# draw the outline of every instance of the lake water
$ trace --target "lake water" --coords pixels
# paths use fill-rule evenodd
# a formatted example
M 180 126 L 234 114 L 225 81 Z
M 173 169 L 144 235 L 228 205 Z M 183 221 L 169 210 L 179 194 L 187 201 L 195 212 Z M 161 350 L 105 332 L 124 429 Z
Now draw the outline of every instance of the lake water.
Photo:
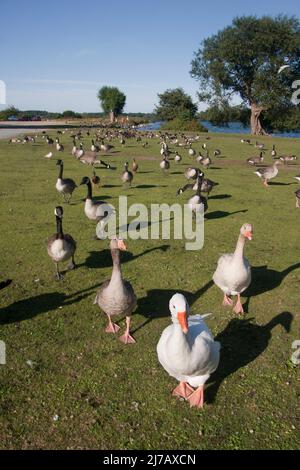
M 244 127 L 241 123 L 237 122 L 232 122 L 228 123 L 228 126 L 216 126 L 207 121 L 201 121 L 202 124 L 211 132 L 225 133 L 232 134 L 230 133 L 245 134 L 250 134 L 250 127 Z M 150 123 L 146 125 L 139 127 L 139 130 L 148 130 L 150 131 L 159 130 L 164 121 L 158 121 L 156 122 Z M 291 133 L 285 132 L 271 134 L 277 137 L 298 138 L 300 137 L 300 129 L 299 131 L 289 132 Z

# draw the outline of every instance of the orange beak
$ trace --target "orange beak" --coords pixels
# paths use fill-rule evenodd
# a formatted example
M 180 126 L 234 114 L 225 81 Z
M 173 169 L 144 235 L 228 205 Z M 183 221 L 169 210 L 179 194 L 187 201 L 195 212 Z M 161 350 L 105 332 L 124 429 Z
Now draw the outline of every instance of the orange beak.
M 253 234 L 254 233 L 250 231 L 246 231 L 248 232 L 245 232 L 245 236 L 246 236 L 248 240 L 252 240 Z
M 186 334 L 188 331 L 187 313 L 185 312 L 178 312 L 177 315 L 178 320 L 181 327 L 184 333 Z
M 127 249 L 125 242 L 122 240 L 118 240 L 118 248 L 123 251 L 126 251 Z

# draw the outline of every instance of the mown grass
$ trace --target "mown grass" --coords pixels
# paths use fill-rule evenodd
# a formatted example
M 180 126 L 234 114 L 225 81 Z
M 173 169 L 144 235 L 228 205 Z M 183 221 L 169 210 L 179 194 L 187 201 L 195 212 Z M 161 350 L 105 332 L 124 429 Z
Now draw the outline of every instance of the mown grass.
M 74 236 L 78 244 L 76 257 L 78 269 L 67 273 L 61 283 L 53 278 L 54 267 L 46 252 L 45 241 L 55 230 L 54 209 L 61 201 L 55 189 L 57 170 L 54 157 L 49 161 L 41 157 L 50 150 L 39 136 L 35 145 L 10 145 L 4 141 L 0 142 L 1 253 L 0 280 L 12 277 L 13 283 L 0 293 L 0 339 L 6 342 L 8 364 L 0 366 L 0 448 L 180 449 L 284 449 L 299 448 L 299 368 L 290 363 L 292 341 L 300 339 L 299 300 L 300 261 L 298 246 L 300 210 L 295 209 L 294 191 L 299 187 L 292 177 L 300 172 L 297 164 L 282 168 L 273 185 L 265 189 L 244 160 L 258 151 L 240 143 L 241 135 L 210 135 L 209 147 L 222 149 L 222 158 L 216 158 L 206 175 L 219 183 L 209 199 L 209 208 L 205 224 L 205 244 L 201 251 L 184 251 L 185 240 L 128 240 L 128 252 L 123 255 L 123 274 L 133 285 L 140 302 L 132 321 L 136 345 L 125 346 L 114 337 L 104 333 L 106 318 L 93 303 L 97 287 L 111 274 L 111 260 L 107 241 L 93 241 L 95 225 L 84 216 L 83 204 L 86 188 L 81 186 L 75 192 L 72 204 L 64 206 L 64 230 Z M 168 303 L 170 296 L 177 291 L 186 292 L 193 313 L 214 313 L 206 321 L 222 344 L 220 367 L 208 383 L 203 410 L 190 409 L 187 403 L 174 399 L 169 393 L 176 384 L 157 362 L 156 345 L 162 331 L 170 322 Z M 124 149 L 115 141 L 115 152 L 103 158 L 117 166 L 117 171 L 99 170 L 103 185 L 95 194 L 116 206 L 119 194 L 127 194 L 130 202 L 185 203 L 191 193 L 176 197 L 176 189 L 185 182 L 182 172 L 192 161 L 182 149 L 183 162 L 177 166 L 172 162 L 169 176 L 162 176 L 159 167 L 159 145 L 156 137 L 145 150 L 135 139 L 127 140 Z M 247 243 L 246 254 L 253 267 L 253 281 L 246 302 L 245 319 L 221 307 L 222 293 L 210 282 L 219 254 L 233 251 L 241 224 L 247 221 L 254 225 L 254 240 Z M 65 176 L 74 178 L 78 184 L 82 177 L 91 174 L 91 170 L 75 161 L 71 154 L 71 138 L 65 134 L 61 140 L 65 145 Z M 120 178 L 124 162 L 135 156 L 140 166 L 131 189 L 122 189 Z M 268 148 L 266 163 L 271 161 L 269 151 L 275 142 L 279 152 L 298 153 L 299 140 L 262 138 Z M 90 138 L 85 137 L 86 148 L 90 146 Z

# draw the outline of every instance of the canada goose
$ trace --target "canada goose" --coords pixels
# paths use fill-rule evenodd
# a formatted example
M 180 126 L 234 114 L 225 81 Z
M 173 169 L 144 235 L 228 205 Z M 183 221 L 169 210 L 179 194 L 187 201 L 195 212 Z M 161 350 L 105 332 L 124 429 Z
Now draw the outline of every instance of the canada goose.
M 109 144 L 104 144 L 104 140 L 102 138 L 100 148 L 103 151 L 108 152 L 114 148 L 114 146 Z
M 60 142 L 58 138 L 56 140 L 56 150 L 59 151 L 64 151 L 64 147 Z
M 265 149 L 264 148 L 264 144 L 262 143 L 258 143 L 256 140 L 255 147 L 261 150 Z
M 205 158 L 203 159 L 202 159 L 201 163 L 205 169 L 208 169 L 212 162 L 211 158 L 209 156 L 209 152 L 207 149 L 207 154 Z
M 138 164 L 136 162 L 135 158 L 133 158 L 132 166 L 132 170 L 135 174 L 138 170 Z
M 211 375 L 218 367 L 220 355 L 220 343 L 215 341 L 209 329 L 204 321 L 205 315 L 197 315 L 189 316 L 189 306 L 185 297 L 181 293 L 177 293 L 170 298 L 169 307 L 172 319 L 172 324 L 166 327 L 161 336 L 157 345 L 158 360 L 171 377 L 177 379 L 180 383 L 172 392 L 172 396 L 182 397 L 189 401 L 191 407 L 195 406 L 199 408 L 203 408 L 204 398 L 204 385 Z M 195 391 L 193 387 L 197 387 Z
M 63 279 L 63 277 L 58 268 L 58 263 L 66 261 L 71 258 L 72 260 L 70 264 L 68 265 L 68 269 L 73 269 L 76 267 L 74 259 L 74 255 L 76 250 L 76 243 L 72 236 L 68 234 L 64 234 L 62 228 L 62 223 L 63 209 L 61 206 L 57 206 L 54 211 L 56 219 L 56 225 L 57 229 L 55 234 L 50 237 L 47 243 L 47 248 L 48 254 L 54 262 L 56 266 L 56 277 L 58 280 Z
M 193 179 L 191 180 L 196 180 L 199 172 L 200 170 L 194 167 L 189 167 L 184 171 L 184 175 L 188 180 Z
M 167 159 L 166 155 L 163 155 L 163 158 L 161 162 L 160 163 L 160 167 L 163 171 L 164 172 L 170 168 L 170 164 L 168 160 Z
M 282 155 L 284 156 L 280 156 L 279 159 L 283 162 L 284 162 L 285 166 L 289 161 L 292 161 L 297 160 L 297 156 L 293 155 Z
M 192 212 L 193 213 L 193 217 L 196 217 L 197 212 L 198 213 L 203 213 L 203 214 L 207 211 L 208 207 L 207 200 L 204 196 L 201 195 L 201 188 L 203 176 L 202 177 L 203 173 L 201 174 L 199 173 L 197 177 L 197 186 L 196 195 L 192 196 L 189 200 L 188 202 L 188 206 Z
M 57 160 L 56 165 L 59 166 L 59 172 L 56 184 L 56 188 L 58 192 L 62 194 L 65 202 L 69 203 L 71 199 L 73 191 L 74 191 L 77 186 L 74 180 L 67 178 L 63 178 L 63 161 L 61 160 Z M 69 195 L 69 197 L 66 201 L 66 195 Z
M 125 141 L 124 137 L 121 137 L 120 140 L 120 144 L 123 146 L 125 146 Z
M 100 164 L 100 160 L 95 158 L 97 157 L 96 156 L 94 152 L 85 152 L 83 156 L 82 156 L 78 159 L 81 163 L 89 165 Z
M 215 150 L 214 151 L 214 156 L 220 156 L 221 154 L 221 150 L 217 149 Z
M 93 178 L 92 176 L 91 180 L 93 187 L 95 187 L 99 188 L 101 180 L 99 176 L 97 175 L 96 174 L 95 169 L 93 172 Z
M 245 143 L 249 145 L 251 145 L 251 140 L 249 139 L 241 139 L 241 143 Z
M 100 151 L 100 147 L 97 145 L 95 145 L 94 141 L 92 138 L 91 151 L 94 152 L 98 152 Z
M 264 157 L 263 156 L 263 151 L 261 151 L 259 156 L 257 156 L 251 157 L 247 159 L 247 163 L 252 165 L 256 165 L 263 162 Z
M 73 141 L 73 146 L 71 152 L 72 155 L 75 156 L 76 156 L 76 153 L 78 149 L 77 148 L 76 143 L 74 138 Z
M 76 149 L 73 155 L 74 155 L 76 159 L 79 159 L 84 156 L 85 152 L 83 148 L 83 144 L 81 142 L 80 145 L 79 150 L 77 147 Z
M 237 295 L 238 299 L 234 309 L 235 313 L 244 313 L 240 298 L 240 294 L 247 289 L 251 281 L 251 268 L 249 262 L 243 255 L 244 247 L 246 239 L 252 240 L 253 234 L 253 228 L 251 224 L 246 223 L 241 227 L 240 232 L 234 253 L 226 254 L 223 255 L 219 258 L 217 267 L 213 277 L 214 283 L 224 292 L 223 306 L 232 306 L 233 302 L 230 296 L 233 295 Z
M 268 181 L 273 178 L 277 176 L 278 172 L 278 170 L 277 165 L 283 163 L 279 160 L 276 160 L 273 165 L 268 167 L 260 168 L 255 172 L 256 175 L 263 179 L 263 183 L 267 188 L 268 184 Z
M 300 182 L 300 174 L 299 176 L 295 176 L 294 178 L 298 181 Z
M 124 166 L 125 168 L 121 176 L 121 181 L 122 179 L 123 184 L 128 183 L 130 187 L 133 179 L 133 174 L 132 172 L 128 170 L 128 162 L 126 162 Z
M 204 157 L 200 151 L 199 152 L 199 153 L 197 157 L 196 156 L 196 161 L 199 163 L 201 163 L 205 157 Z
M 176 150 L 175 158 L 174 156 L 174 161 L 178 163 L 182 160 L 182 158 Z
M 46 134 L 46 138 L 47 144 L 52 145 L 53 145 L 54 141 L 54 140 L 47 135 Z
M 196 151 L 192 148 L 192 144 L 189 144 L 189 148 L 188 153 L 190 157 L 194 157 L 196 155 Z
M 130 334 L 130 324 L 132 312 L 136 306 L 137 300 L 133 289 L 130 283 L 123 279 L 121 270 L 120 251 L 126 251 L 126 246 L 124 241 L 116 238 L 110 241 L 110 247 L 113 264 L 111 279 L 104 282 L 100 287 L 97 293 L 94 303 L 98 305 L 103 311 L 107 315 L 109 323 L 105 331 L 108 333 L 116 333 L 120 329 L 118 325 L 112 322 L 111 317 L 117 315 L 126 315 L 126 331 L 119 339 L 126 344 L 135 343 L 134 339 Z
M 114 169 L 116 168 L 112 168 L 110 164 L 108 164 L 105 162 L 101 160 L 100 159 L 100 163 L 107 169 Z
M 84 176 L 82 179 L 80 185 L 87 185 L 87 196 L 85 202 L 84 210 L 86 217 L 90 220 L 96 221 L 97 223 L 105 220 L 112 215 L 113 211 L 111 207 L 103 201 L 96 200 L 98 201 L 93 200 L 92 195 L 92 185 L 89 177 Z M 100 227 L 103 228 L 103 225 Z
M 275 145 L 272 146 L 271 157 L 274 158 L 277 156 L 276 148 L 275 150 Z
M 202 178 L 201 187 L 201 192 L 205 192 L 209 195 L 214 186 L 218 185 L 218 183 L 214 182 L 211 180 L 207 178 L 203 178 L 204 174 L 204 173 L 201 172 L 199 173 Z M 193 191 L 197 191 L 198 187 L 198 180 L 197 178 L 196 182 L 186 184 L 186 185 L 182 187 L 177 190 L 177 195 L 181 194 L 188 189 L 192 189 Z

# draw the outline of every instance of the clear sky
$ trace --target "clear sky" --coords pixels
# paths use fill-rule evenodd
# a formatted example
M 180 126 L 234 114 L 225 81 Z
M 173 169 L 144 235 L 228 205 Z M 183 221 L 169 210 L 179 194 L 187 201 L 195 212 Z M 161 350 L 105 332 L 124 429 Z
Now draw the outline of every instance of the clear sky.
M 7 104 L 12 104 L 21 109 L 43 109 L 60 112 L 67 109 L 94 112 L 101 110 L 95 94 L 102 85 L 118 86 L 127 95 L 126 112 L 151 112 L 157 102 L 157 94 L 169 88 L 181 87 L 196 100 L 197 82 L 190 77 L 189 71 L 193 53 L 204 39 L 231 23 L 233 17 L 245 14 L 270 15 L 284 14 L 299 16 L 299 0 L 223 0 L 126 0 L 50 0 L 1 0 L 0 11 L 0 80 L 5 80 L 7 91 Z

